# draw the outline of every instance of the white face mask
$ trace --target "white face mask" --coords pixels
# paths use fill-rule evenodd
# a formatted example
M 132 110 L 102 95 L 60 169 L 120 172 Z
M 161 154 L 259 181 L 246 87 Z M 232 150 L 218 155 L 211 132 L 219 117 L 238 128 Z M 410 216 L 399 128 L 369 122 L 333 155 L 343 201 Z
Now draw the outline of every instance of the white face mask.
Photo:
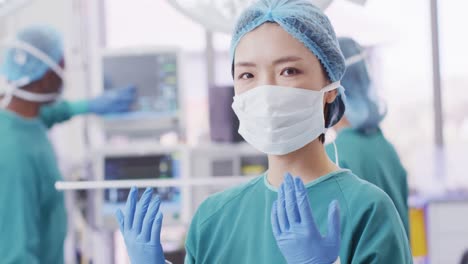
M 45 94 L 33 93 L 19 88 L 31 83 L 30 79 L 27 77 L 23 77 L 16 81 L 4 84 L 4 89 L 2 93 L 4 97 L 0 103 L 0 107 L 7 107 L 13 96 L 31 102 L 46 103 L 55 101 L 59 99 L 61 95 L 62 89 L 60 89 L 58 93 L 49 93 Z M 21 41 L 16 40 L 2 43 L 3 46 L 14 47 L 32 55 L 50 67 L 50 69 L 56 73 L 63 81 L 64 79 L 64 73 L 61 67 L 57 64 L 47 55 L 40 50 L 29 44 Z M 24 56 L 19 56 L 22 54 L 18 54 L 18 59 L 18 63 L 25 63 Z
M 267 85 L 257 87 L 234 97 L 234 101 L 232 107 L 240 122 L 239 132 L 247 142 L 262 152 L 272 155 L 285 155 L 301 148 L 316 139 L 322 134 L 326 132 L 324 113 L 324 93 L 341 87 L 340 82 L 335 82 L 318 91 L 296 88 Z

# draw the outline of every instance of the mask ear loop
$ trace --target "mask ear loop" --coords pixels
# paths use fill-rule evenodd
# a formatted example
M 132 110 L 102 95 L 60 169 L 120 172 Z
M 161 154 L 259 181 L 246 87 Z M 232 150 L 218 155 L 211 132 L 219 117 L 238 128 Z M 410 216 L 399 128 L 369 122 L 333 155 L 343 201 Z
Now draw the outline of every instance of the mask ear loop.
M 340 81 L 337 81 L 325 87 L 321 90 L 323 93 L 323 97 L 325 93 L 339 88 L 342 87 Z M 334 147 L 335 159 L 335 164 L 339 167 L 340 167 L 338 157 L 339 159 L 337 147 L 335 141 L 332 142 L 332 143 Z M 324 134 L 326 134 L 327 128 L 324 129 Z
M 6 108 L 14 97 L 20 98 L 24 100 L 32 102 L 45 103 L 53 101 L 60 97 L 61 93 L 55 93 L 39 94 L 30 92 L 19 88 L 25 85 L 24 83 L 30 83 L 26 78 L 10 83 L 5 84 L 5 91 L 3 92 L 4 96 L 0 103 L 0 108 Z
M 335 160 L 335 164 L 339 167 L 340 167 L 339 162 L 339 158 L 337 146 L 334 140 L 332 143 L 334 147 Z
M 1 108 L 5 109 L 10 103 L 12 99 L 13 95 L 10 93 L 4 93 L 4 95 L 0 103 L 0 108 Z
M 321 89 L 321 92 L 325 93 L 339 88 L 342 87 L 341 82 L 342 81 L 337 81 L 335 82 L 334 82 Z
M 0 101 L 0 108 L 6 108 L 10 102 L 12 98 L 11 92 L 10 90 L 11 88 L 8 83 L 6 79 L 1 76 L 0 77 L 0 83 L 2 90 L 1 92 L 0 90 L 0 95 L 4 95 L 3 96 Z

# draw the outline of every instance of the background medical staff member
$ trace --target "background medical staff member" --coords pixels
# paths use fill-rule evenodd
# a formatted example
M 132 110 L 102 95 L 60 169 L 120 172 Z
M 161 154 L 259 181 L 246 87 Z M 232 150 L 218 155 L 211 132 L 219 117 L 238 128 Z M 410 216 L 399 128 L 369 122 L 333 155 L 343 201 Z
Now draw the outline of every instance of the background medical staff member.
M 386 108 L 382 101 L 377 98 L 375 88 L 370 77 L 366 62 L 366 55 L 362 47 L 356 42 L 349 38 L 340 38 L 339 43 L 347 63 L 347 68 L 341 84 L 345 87 L 346 101 L 346 109 L 344 117 L 333 127 L 338 133 L 335 142 L 338 153 L 340 167 L 349 169 L 359 177 L 377 186 L 387 193 L 394 203 L 401 218 L 407 234 L 409 234 L 408 206 L 407 202 L 408 194 L 407 174 L 393 146 L 385 137 L 379 126 L 386 113 Z M 327 152 L 333 160 L 335 156 L 335 148 L 331 145 L 327 145 Z
M 342 263 L 377 263 L 381 264 L 412 263 L 408 240 L 395 207 L 390 199 L 382 190 L 335 165 L 328 157 L 323 144 L 325 128 L 335 125 L 344 113 L 343 94 L 340 83 L 345 70 L 345 62 L 329 19 L 307 0 L 261 0 L 249 7 L 240 17 L 235 28 L 232 41 L 232 71 L 234 79 L 235 93 L 233 107 L 240 121 L 239 131 L 246 141 L 269 156 L 269 172 L 247 183 L 209 197 L 198 209 L 192 221 L 186 243 L 186 263 L 272 263 L 305 264 L 333 263 L 339 255 Z M 130 193 L 125 213 L 118 211 L 117 216 L 132 263 L 164 263 L 159 237 L 162 216 L 160 212 L 157 198 L 151 202 L 151 190 L 147 190 L 140 202 L 136 204 L 137 194 L 134 188 Z M 294 179 L 290 174 L 300 177 Z
M 64 121 L 75 115 L 89 112 L 103 114 L 108 112 L 123 111 L 129 108 L 134 96 L 134 88 L 121 89 L 118 93 L 108 93 L 94 100 L 73 103 L 63 102 L 50 106 L 43 106 L 55 101 L 62 89 L 63 48 L 61 35 L 53 29 L 45 26 L 33 26 L 20 31 L 12 42 L 3 44 L 8 45 L 1 67 L 1 73 L 9 83 L 9 88 L 1 100 L 4 108 L 0 110 L 0 248 L 1 262 L 6 264 L 19 263 L 51 263 L 58 264 L 63 263 L 63 246 L 66 230 L 66 218 L 63 195 L 55 190 L 54 182 L 61 179 L 53 149 L 47 137 L 47 128 L 58 122 Z

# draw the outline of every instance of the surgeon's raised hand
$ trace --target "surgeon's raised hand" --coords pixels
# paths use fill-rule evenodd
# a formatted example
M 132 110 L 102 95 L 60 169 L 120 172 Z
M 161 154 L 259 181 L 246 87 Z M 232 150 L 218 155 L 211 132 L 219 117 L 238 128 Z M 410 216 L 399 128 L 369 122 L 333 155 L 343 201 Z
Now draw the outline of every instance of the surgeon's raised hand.
M 160 236 L 163 216 L 159 209 L 161 203 L 158 197 L 152 199 L 153 189 L 148 187 L 137 204 L 138 190 L 134 187 L 130 190 L 125 209 L 125 214 L 119 209 L 116 213 L 121 232 L 124 238 L 128 253 L 132 264 L 164 264 L 165 260 L 162 247 L 160 240 Z
M 288 264 L 332 264 L 338 259 L 340 246 L 340 229 L 339 206 L 336 200 L 330 203 L 328 213 L 328 235 L 322 236 L 314 220 L 306 188 L 300 178 L 294 178 L 289 174 L 287 174 L 283 183 L 280 187 L 278 193 L 278 198 L 273 204 L 271 216 L 271 222 L 274 236 L 281 251 Z
M 127 112 L 131 109 L 131 105 L 132 105 L 136 97 L 136 86 L 129 86 L 127 87 L 113 90 L 109 90 L 105 92 L 101 95 L 91 100 L 90 99 L 89 108 L 90 112 L 101 115 L 104 114 Z

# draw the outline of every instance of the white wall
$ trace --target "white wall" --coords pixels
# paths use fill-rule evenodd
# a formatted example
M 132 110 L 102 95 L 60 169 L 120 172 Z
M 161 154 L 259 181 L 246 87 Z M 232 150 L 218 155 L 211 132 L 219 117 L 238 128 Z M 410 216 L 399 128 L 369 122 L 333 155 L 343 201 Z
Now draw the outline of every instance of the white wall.
M 9 33 L 14 32 L 20 28 L 29 25 L 38 23 L 51 25 L 62 31 L 66 30 L 66 12 L 65 12 L 67 1 L 61 0 L 33 0 L 27 5 L 5 19 L 1 21 L 1 24 L 6 21 L 6 28 Z

